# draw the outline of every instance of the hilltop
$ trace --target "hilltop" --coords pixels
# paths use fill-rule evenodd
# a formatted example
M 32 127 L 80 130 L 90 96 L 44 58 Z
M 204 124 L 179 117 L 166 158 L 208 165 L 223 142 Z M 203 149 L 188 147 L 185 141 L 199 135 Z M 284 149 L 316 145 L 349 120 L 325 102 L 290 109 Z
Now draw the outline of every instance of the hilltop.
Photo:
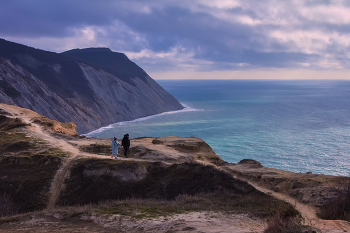
M 277 214 L 287 219 L 301 216 L 305 221 L 304 232 L 342 232 L 350 230 L 350 224 L 344 221 L 322 220 L 316 215 L 318 208 L 329 199 L 336 197 L 335 188 L 347 182 L 347 178 L 315 174 L 295 173 L 264 167 L 258 161 L 244 160 L 238 163 L 226 163 L 203 141 L 195 137 L 181 138 L 173 136 L 158 138 L 132 138 L 129 158 L 124 158 L 120 148 L 118 161 L 110 158 L 111 139 L 101 139 L 80 137 L 76 132 L 74 123 L 61 123 L 47 118 L 30 110 L 0 103 L 0 201 L 0 226 L 1 232 L 23 231 L 28 232 L 189 232 L 263 232 L 269 218 Z
M 56 53 L 42 50 L 0 39 L 0 102 L 30 109 L 51 119 L 61 122 L 72 122 L 76 125 L 76 129 L 80 134 L 85 133 L 116 122 L 131 120 L 164 112 L 183 109 L 182 105 L 171 95 L 167 92 L 140 67 L 128 59 L 126 55 L 122 53 L 114 52 L 107 48 L 96 48 L 76 49 L 60 53 Z

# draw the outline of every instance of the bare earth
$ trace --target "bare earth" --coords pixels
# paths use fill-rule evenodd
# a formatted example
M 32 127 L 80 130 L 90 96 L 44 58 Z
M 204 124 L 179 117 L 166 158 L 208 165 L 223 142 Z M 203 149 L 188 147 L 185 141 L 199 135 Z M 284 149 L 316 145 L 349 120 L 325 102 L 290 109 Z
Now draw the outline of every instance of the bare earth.
M 49 203 L 44 211 L 19 215 L 15 217 L 16 221 L 11 221 L 0 225 L 0 232 L 170 232 L 262 232 L 266 226 L 266 222 L 261 219 L 245 214 L 209 212 L 197 212 L 175 215 L 167 218 L 147 219 L 140 220 L 118 215 L 83 215 L 80 220 L 66 220 L 60 214 L 60 208 L 54 206 L 63 187 L 64 178 L 69 176 L 70 167 L 77 158 L 92 157 L 103 159 L 112 159 L 108 156 L 93 154 L 80 151 L 81 146 L 95 144 L 110 145 L 112 139 L 91 139 L 72 137 L 61 137 L 33 121 L 39 115 L 29 110 L 5 104 L 0 104 L 0 108 L 11 114 L 11 117 L 21 118 L 24 122 L 32 124 L 27 129 L 29 135 L 42 139 L 51 145 L 59 148 L 63 151 L 68 152 L 68 156 L 56 174 L 51 186 Z M 325 199 L 332 196 L 332 189 L 343 182 L 343 178 L 323 175 L 294 173 L 263 167 L 251 162 L 234 164 L 223 163 L 210 148 L 202 147 L 201 139 L 191 138 L 165 137 L 153 142 L 154 138 L 132 139 L 132 158 L 118 157 L 123 160 L 137 160 L 160 161 L 172 163 L 179 163 L 197 161 L 206 164 L 212 164 L 230 173 L 237 178 L 245 180 L 261 191 L 292 204 L 299 210 L 305 220 L 305 224 L 317 228 L 321 232 L 330 232 L 334 233 L 343 232 L 350 232 L 350 222 L 343 221 L 321 220 L 316 216 L 317 208 Z M 191 145 L 190 147 L 183 146 L 180 141 L 185 141 Z M 59 129 L 55 131 L 61 131 L 66 129 Z

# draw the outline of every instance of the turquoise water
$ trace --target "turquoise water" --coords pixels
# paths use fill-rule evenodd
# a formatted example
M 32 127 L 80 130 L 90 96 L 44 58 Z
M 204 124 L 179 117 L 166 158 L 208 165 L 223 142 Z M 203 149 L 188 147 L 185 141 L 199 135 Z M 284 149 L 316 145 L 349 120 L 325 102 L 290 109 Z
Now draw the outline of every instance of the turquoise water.
M 174 135 L 183 137 L 194 136 L 205 140 L 222 159 L 234 163 L 247 158 L 257 160 L 265 166 L 296 172 L 308 172 L 348 176 L 350 161 L 350 81 L 315 81 L 221 80 L 157 80 L 159 84 L 181 102 L 186 108 L 181 111 L 166 113 L 127 122 L 117 123 L 90 133 L 86 136 L 106 138 L 116 136 L 121 139 L 125 133 L 129 133 L 131 138 L 146 136 L 155 137 Z

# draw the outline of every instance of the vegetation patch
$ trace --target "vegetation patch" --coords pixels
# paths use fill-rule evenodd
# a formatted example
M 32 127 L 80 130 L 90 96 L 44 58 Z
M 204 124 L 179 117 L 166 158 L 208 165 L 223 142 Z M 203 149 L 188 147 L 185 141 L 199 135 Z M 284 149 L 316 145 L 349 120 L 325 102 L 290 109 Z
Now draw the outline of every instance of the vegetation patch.
M 23 133 L 0 132 L 0 198 L 0 216 L 8 216 L 19 213 L 23 213 L 36 210 L 41 210 L 45 208 L 47 203 L 49 187 L 54 176 L 61 163 L 62 157 L 67 155 L 57 148 L 50 148 L 47 144 L 40 140 L 30 137 Z
M 35 138 L 29 137 L 24 133 L 7 132 L 1 131 L 0 132 L 0 153 L 3 154 L 9 152 L 20 152 L 25 150 L 28 151 L 33 151 L 37 150 L 42 147 L 44 147 L 48 148 L 47 145 L 45 146 L 43 141 L 39 140 Z
M 57 148 L 53 148 L 48 145 L 45 141 L 35 138 L 27 136 L 25 133 L 9 132 L 0 131 L 0 154 L 1 154 L 0 158 L 3 156 L 27 156 L 40 155 L 45 156 L 62 157 L 66 157 L 67 153 Z
M 78 136 L 78 134 L 75 129 L 76 127 L 76 125 L 75 124 L 71 122 L 67 123 L 61 123 L 54 120 L 52 120 L 40 115 L 39 115 L 33 119 L 33 122 L 42 125 L 47 130 L 54 131 L 52 132 L 60 133 L 68 135 Z
M 268 220 L 266 230 L 265 228 L 264 233 L 294 233 L 309 232 L 316 233 L 316 231 L 308 231 L 308 227 L 303 225 L 303 220 L 300 216 L 288 217 L 284 216 L 280 214 L 276 214 Z
M 3 131 L 7 131 L 12 130 L 16 128 L 20 128 L 28 125 L 30 124 L 23 123 L 21 119 L 17 118 L 13 118 L 7 117 L 3 115 L 0 115 L 0 130 Z
M 86 145 L 80 146 L 79 150 L 80 149 L 82 151 L 95 154 L 106 155 L 110 156 L 112 152 L 111 147 L 110 145 L 98 144 L 89 144 L 91 145 Z
M 59 205 L 73 205 L 96 204 L 106 202 L 110 202 L 98 211 L 102 214 L 121 214 L 141 218 L 163 216 L 190 211 L 200 211 L 204 210 L 217 211 L 237 211 L 253 213 L 260 216 L 271 216 L 277 213 L 294 216 L 298 213 L 292 206 L 262 193 L 247 183 L 233 178 L 232 176 L 213 167 L 194 163 L 175 164 L 167 167 L 163 163 L 155 162 L 144 162 L 86 159 L 82 159 L 77 161 L 71 172 L 70 178 L 65 181 L 66 187 L 59 199 Z M 146 176 L 140 180 L 124 180 L 120 177 L 111 175 L 111 170 L 126 170 L 133 173 L 136 168 L 141 166 L 147 170 Z M 102 168 L 107 172 L 93 176 L 93 170 L 101 171 Z M 86 170 L 90 171 L 90 175 L 86 176 Z M 120 200 L 115 202 L 111 200 Z
M 61 159 L 57 157 L 40 155 L 32 155 L 32 156 L 24 157 L 8 156 L 1 158 L 0 167 L 0 193 L 8 197 L 6 202 L 12 204 L 8 206 L 17 206 L 18 213 L 22 213 L 37 210 L 41 210 L 45 208 L 47 203 L 48 198 L 47 194 L 52 180 L 61 163 Z M 5 210 L 3 210 L 2 216 L 7 215 Z
M 237 213 L 249 213 L 261 217 L 267 217 L 276 215 L 278 213 L 286 218 L 298 216 L 298 212 L 290 205 L 282 201 L 274 199 L 266 195 L 257 193 L 249 196 L 238 195 L 233 192 L 226 190 L 218 190 L 211 193 L 201 193 L 194 195 L 179 195 L 175 200 L 137 199 L 129 199 L 111 202 L 109 202 L 98 207 L 96 211 L 100 214 L 107 214 L 109 215 L 116 214 L 133 217 L 134 218 L 157 218 L 162 216 L 165 217 L 176 214 L 180 214 L 188 212 L 211 211 L 221 212 L 221 211 Z
M 320 209 L 319 217 L 324 219 L 331 220 L 343 220 L 350 221 L 350 177 L 348 181 L 348 182 L 332 191 L 336 193 L 336 197 L 331 199 L 324 204 Z

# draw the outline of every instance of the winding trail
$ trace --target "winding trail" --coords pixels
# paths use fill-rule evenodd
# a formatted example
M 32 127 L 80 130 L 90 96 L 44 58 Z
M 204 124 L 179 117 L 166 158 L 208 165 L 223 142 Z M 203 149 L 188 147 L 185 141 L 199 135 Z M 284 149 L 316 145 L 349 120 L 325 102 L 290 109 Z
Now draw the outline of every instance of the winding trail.
M 101 155 L 92 154 L 80 151 L 77 147 L 71 144 L 66 140 L 54 137 L 48 132 L 43 130 L 42 126 L 37 124 L 32 121 L 36 113 L 26 109 L 21 109 L 7 105 L 1 105 L 1 107 L 12 114 L 12 117 L 20 117 L 25 122 L 32 125 L 28 128 L 29 134 L 34 137 L 40 138 L 44 140 L 53 147 L 58 148 L 67 153 L 67 157 L 63 161 L 61 166 L 56 173 L 52 182 L 49 193 L 50 197 L 47 205 L 47 209 L 53 209 L 62 189 L 64 185 L 64 179 L 68 177 L 75 160 L 82 157 L 91 157 L 103 159 L 111 159 L 108 157 Z M 294 198 L 284 193 L 275 192 L 262 186 L 252 181 L 242 177 L 237 177 L 232 173 L 232 175 L 236 178 L 246 181 L 260 191 L 291 204 L 297 209 L 305 220 L 305 224 L 321 230 L 322 233 L 331 233 L 350 232 L 350 223 L 346 221 L 336 220 L 322 220 L 317 217 L 315 207 L 300 202 Z M 125 159 L 122 160 L 143 160 L 141 159 L 129 158 Z M 154 148 L 154 151 L 161 148 L 151 144 Z M 229 172 L 232 172 L 228 167 L 222 170 Z M 180 158 L 181 155 L 174 154 Z
M 34 137 L 35 136 L 43 139 L 53 146 L 59 148 L 63 151 L 68 152 L 69 156 L 63 163 L 53 179 L 50 190 L 50 198 L 46 209 L 53 209 L 63 187 L 64 180 L 68 175 L 75 159 L 82 157 L 91 157 L 103 159 L 110 159 L 109 157 L 83 152 L 66 141 L 62 139 L 58 139 L 43 131 L 40 125 L 30 123 L 36 127 L 32 132 Z M 301 203 L 293 197 L 283 193 L 275 192 L 260 185 L 244 178 L 236 177 L 247 182 L 260 191 L 291 204 L 298 210 L 304 219 L 304 224 L 320 229 L 322 233 L 331 233 L 350 232 L 350 223 L 345 221 L 337 220 L 322 220 L 317 217 L 315 208 L 309 205 Z M 128 158 L 124 160 L 143 160 L 141 159 Z
M 345 221 L 341 220 L 325 220 L 318 218 L 316 212 L 316 208 L 310 205 L 304 204 L 300 202 L 294 198 L 286 194 L 278 192 L 275 192 L 260 185 L 252 181 L 242 177 L 236 177 L 234 174 L 233 177 L 241 180 L 245 181 L 253 186 L 253 187 L 262 192 L 272 196 L 280 200 L 282 200 L 294 206 L 294 208 L 298 210 L 304 220 L 304 224 L 321 230 L 322 233 L 331 233 L 350 232 L 350 222 Z M 223 170 L 230 172 L 227 168 Z
M 64 179 L 68 176 L 74 161 L 75 160 L 80 157 L 93 157 L 102 159 L 106 159 L 106 156 L 99 155 L 86 153 L 82 152 L 77 148 L 67 142 L 66 140 L 53 137 L 49 132 L 43 130 L 42 126 L 33 122 L 34 117 L 38 116 L 38 114 L 30 110 L 21 108 L 14 106 L 1 104 L 1 107 L 8 112 L 11 113 L 13 118 L 20 117 L 22 121 L 26 123 L 32 125 L 28 129 L 28 134 L 33 137 L 42 139 L 43 140 L 54 148 L 58 148 L 63 151 L 67 153 L 67 157 L 63 159 L 63 163 L 56 173 L 50 187 L 49 194 L 49 200 L 47 205 L 47 209 L 51 209 L 55 207 L 55 204 L 63 187 Z
M 52 209 L 54 208 L 62 189 L 63 189 L 64 183 L 65 178 L 69 176 L 70 171 L 73 165 L 74 160 L 81 157 L 93 157 L 102 159 L 106 159 L 106 156 L 99 155 L 82 152 L 77 148 L 70 144 L 66 141 L 62 139 L 58 139 L 52 136 L 47 132 L 43 131 L 41 126 L 35 123 L 31 123 L 35 130 L 31 134 L 36 137 L 42 138 L 44 140 L 52 146 L 58 148 L 67 153 L 68 157 L 64 159 L 62 164 L 56 173 L 52 182 L 49 193 L 50 195 L 49 201 L 47 205 L 47 209 Z

